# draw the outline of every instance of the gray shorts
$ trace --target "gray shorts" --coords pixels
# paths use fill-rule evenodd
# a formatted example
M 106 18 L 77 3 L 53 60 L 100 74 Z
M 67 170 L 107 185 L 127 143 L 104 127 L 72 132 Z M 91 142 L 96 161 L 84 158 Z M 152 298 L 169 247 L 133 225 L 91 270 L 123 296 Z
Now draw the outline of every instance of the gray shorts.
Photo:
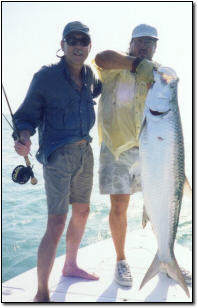
M 100 194 L 132 194 L 136 192 L 141 191 L 141 179 L 139 159 L 139 149 L 136 147 L 130 149 L 120 154 L 119 159 L 115 161 L 115 158 L 111 152 L 103 142 L 101 146 L 100 157 L 99 178 Z
M 93 182 L 93 156 L 92 149 L 89 143 L 82 143 L 80 144 L 69 144 L 55 150 L 51 155 L 49 159 L 49 163 L 43 167 L 43 174 L 45 183 L 45 187 L 47 199 L 48 210 L 48 214 L 54 214 L 59 215 L 67 213 L 68 209 L 68 205 L 74 203 L 90 203 L 90 198 Z

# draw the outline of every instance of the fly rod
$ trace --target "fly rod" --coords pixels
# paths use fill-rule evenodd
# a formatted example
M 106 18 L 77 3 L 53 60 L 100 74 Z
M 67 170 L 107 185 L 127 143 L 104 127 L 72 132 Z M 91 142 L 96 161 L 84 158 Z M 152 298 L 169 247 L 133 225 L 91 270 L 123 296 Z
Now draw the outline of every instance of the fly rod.
M 13 171 L 12 174 L 12 179 L 15 183 L 24 184 L 28 182 L 31 177 L 30 183 L 31 182 L 32 185 L 38 184 L 36 183 L 38 182 L 34 175 L 30 161 L 27 154 L 27 156 L 24 156 L 25 164 L 26 162 L 26 167 L 22 165 L 17 166 Z M 17 141 L 18 140 L 22 143 L 20 140 L 20 136 L 15 124 L 14 118 L 9 102 L 9 101 L 4 87 L 2 83 L 2 87 L 5 98 L 9 109 L 12 120 L 13 126 L 10 123 L 4 115 L 3 115 L 6 120 L 9 124 L 10 126 L 13 130 L 17 137 Z

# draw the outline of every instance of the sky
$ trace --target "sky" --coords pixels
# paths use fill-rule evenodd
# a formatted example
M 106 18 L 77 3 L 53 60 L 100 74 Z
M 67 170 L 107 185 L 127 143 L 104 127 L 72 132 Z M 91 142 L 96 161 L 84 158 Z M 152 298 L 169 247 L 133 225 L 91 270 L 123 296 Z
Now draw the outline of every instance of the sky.
M 175 70 L 180 80 L 178 88 L 179 96 L 179 103 L 184 130 L 188 140 L 190 140 L 192 135 L 192 19 L 192 2 L 2 2 L 2 81 L 6 90 L 10 103 L 14 112 L 22 102 L 24 98 L 34 73 L 39 70 L 41 66 L 48 64 L 57 62 L 56 52 L 59 48 L 63 29 L 66 24 L 71 21 L 78 20 L 89 26 L 92 39 L 92 49 L 86 63 L 90 64 L 92 60 L 98 52 L 108 49 L 111 49 L 124 52 L 128 50 L 130 40 L 133 28 L 140 23 L 146 23 L 154 26 L 158 29 L 159 39 L 157 49 L 154 56 L 154 60 L 165 66 L 169 66 Z M 4 97 L 2 103 L 3 112 L 7 114 L 8 111 Z
M 80 20 L 90 27 L 92 39 L 92 50 L 87 61 L 88 65 L 97 53 L 106 49 L 112 49 L 125 52 L 128 48 L 131 36 L 132 30 L 138 23 L 147 23 L 156 27 L 159 34 L 159 40 L 157 49 L 154 59 L 165 66 L 169 66 L 175 69 L 181 81 L 181 85 L 185 80 L 185 92 L 188 92 L 188 105 L 190 101 L 190 95 L 192 68 L 191 62 L 192 56 L 192 2 L 138 2 L 81 2 L 4 2 L 2 5 L 2 40 L 3 72 L 3 83 L 8 92 L 14 111 L 23 99 L 33 75 L 43 65 L 57 62 L 56 53 L 59 47 L 63 29 L 68 22 L 76 20 Z

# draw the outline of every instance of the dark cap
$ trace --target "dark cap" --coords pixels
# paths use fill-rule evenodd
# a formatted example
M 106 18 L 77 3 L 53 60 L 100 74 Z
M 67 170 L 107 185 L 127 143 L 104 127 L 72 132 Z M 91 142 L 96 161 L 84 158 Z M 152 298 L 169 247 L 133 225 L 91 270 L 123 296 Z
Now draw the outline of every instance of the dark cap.
M 90 37 L 89 30 L 89 28 L 85 25 L 78 21 L 73 21 L 75 22 L 71 22 L 66 25 L 63 31 L 63 39 L 69 34 L 72 32 L 80 32 L 88 36 L 89 37 Z

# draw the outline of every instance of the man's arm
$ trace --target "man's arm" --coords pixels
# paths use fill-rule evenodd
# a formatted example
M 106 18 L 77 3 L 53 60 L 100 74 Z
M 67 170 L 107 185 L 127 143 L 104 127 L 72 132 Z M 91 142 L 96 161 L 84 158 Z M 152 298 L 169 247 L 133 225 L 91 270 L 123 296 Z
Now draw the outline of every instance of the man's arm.
M 14 122 L 19 138 L 15 140 L 15 149 L 18 154 L 24 156 L 28 155 L 30 148 L 31 144 L 30 137 L 35 134 L 37 127 L 42 117 L 43 112 L 44 100 L 41 92 L 42 82 L 39 77 L 38 73 L 34 75 L 34 76 L 27 93 L 25 98 L 23 102 L 15 113 L 13 117 Z M 13 135 L 14 140 L 17 137 L 15 132 Z
M 106 70 L 115 69 L 126 69 L 131 71 L 132 69 L 133 64 L 136 59 L 135 57 L 129 56 L 115 51 L 109 50 L 107 50 L 97 54 L 95 58 L 95 62 L 97 66 L 101 68 Z

